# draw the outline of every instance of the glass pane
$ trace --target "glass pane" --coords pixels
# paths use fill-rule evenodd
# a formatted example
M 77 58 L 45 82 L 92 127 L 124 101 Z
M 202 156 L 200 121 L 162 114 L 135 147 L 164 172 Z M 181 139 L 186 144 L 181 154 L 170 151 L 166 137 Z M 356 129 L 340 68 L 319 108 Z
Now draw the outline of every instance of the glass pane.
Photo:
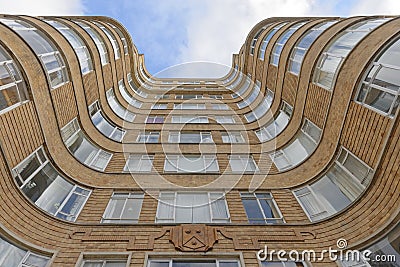
M 30 254 L 26 260 L 25 259 L 24 264 L 29 265 L 27 266 L 38 267 L 45 267 L 47 264 L 49 259 L 41 257 L 34 254 Z
M 142 199 L 128 199 L 125 207 L 122 214 L 122 219 L 133 219 L 137 220 L 139 219 L 140 211 L 142 203 Z
M 256 199 L 242 199 L 243 204 L 248 218 L 250 223 L 264 223 L 264 217 Z

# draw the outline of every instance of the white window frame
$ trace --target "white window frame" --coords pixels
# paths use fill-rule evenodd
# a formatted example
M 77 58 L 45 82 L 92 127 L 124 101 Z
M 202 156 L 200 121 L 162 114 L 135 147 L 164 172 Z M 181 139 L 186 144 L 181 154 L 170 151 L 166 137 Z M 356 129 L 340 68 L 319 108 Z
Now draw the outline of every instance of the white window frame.
M 63 138 L 64 143 L 67 147 L 68 149 L 70 141 L 70 140 L 74 139 L 75 136 L 80 132 L 82 132 L 82 134 L 85 138 L 90 144 L 97 149 L 97 152 L 89 162 L 82 162 L 82 165 L 83 164 L 97 170 L 104 171 L 108 165 L 113 155 L 113 154 L 102 149 L 92 143 L 86 136 L 81 129 L 76 117 L 75 117 L 61 129 L 61 134 L 63 137 L 63 131 L 72 125 L 72 126 L 75 131 L 66 139 Z M 93 165 L 101 155 L 103 156 L 107 154 L 108 157 L 104 167 L 100 168 L 95 165 Z
M 155 222 L 157 224 L 172 223 L 176 223 L 177 218 L 176 217 L 176 211 L 177 211 L 176 207 L 178 207 L 177 200 L 177 196 L 179 193 L 188 194 L 207 194 L 208 200 L 207 205 L 209 209 L 210 221 L 206 223 L 231 223 L 231 218 L 225 192 L 216 191 L 214 192 L 200 192 L 192 191 L 194 192 L 176 191 L 175 192 L 169 191 L 161 191 L 159 195 L 156 215 Z M 162 198 L 162 194 L 167 194 L 169 195 L 168 199 L 173 201 L 172 207 L 173 211 L 172 218 L 160 218 L 159 212 L 160 210 L 160 201 L 167 205 L 171 205 L 171 203 L 167 203 L 163 202 L 166 198 Z M 212 209 L 212 203 L 217 200 L 224 200 L 225 209 L 227 213 L 227 218 L 223 219 L 219 218 L 215 218 Z M 220 195 L 223 197 L 213 197 L 213 195 Z M 187 223 L 196 223 L 192 221 L 190 222 L 184 222 Z M 169 197 L 174 194 L 173 199 Z M 170 222 L 165 222 L 167 220 Z M 163 222 L 160 222 L 161 219 Z
M 160 132 L 152 131 L 150 132 L 140 132 L 137 137 L 136 142 L 141 143 L 158 143 L 159 141 L 160 136 Z M 149 140 L 155 137 L 157 136 L 157 142 L 149 142 Z M 140 141 L 140 139 L 145 139 L 142 141 Z
M 209 118 L 205 116 L 201 116 L 193 115 L 194 116 L 184 115 L 185 116 L 179 115 L 175 116 L 173 115 L 171 119 L 171 123 L 184 123 L 182 124 L 191 123 L 197 123 L 202 124 L 209 123 L 208 119 Z
M 161 124 L 165 122 L 165 117 L 161 115 L 151 115 L 147 116 L 147 117 L 145 121 L 145 124 Z M 161 118 L 163 121 L 161 122 L 156 122 L 156 121 Z
M 233 116 L 234 115 L 229 115 L 231 116 L 215 116 L 215 119 L 217 123 L 222 124 L 235 124 L 236 122 L 236 121 Z
M 183 154 L 179 155 L 175 154 L 165 154 L 164 169 L 164 173 L 219 173 L 219 166 L 218 159 L 216 155 L 200 154 Z M 181 163 L 182 165 L 182 162 L 187 163 L 187 158 L 190 158 L 193 157 L 203 160 L 203 166 L 202 170 L 191 171 L 186 168 L 184 168 L 179 164 Z M 213 170 L 207 171 L 208 167 L 212 164 L 215 164 L 218 170 Z M 170 164 L 173 168 L 174 166 L 174 170 L 166 170 L 167 164 Z M 212 163 L 208 165 L 208 160 L 212 160 Z M 173 162 L 174 160 L 176 163 L 175 165 Z
M 44 150 L 43 146 L 41 146 L 24 159 L 17 165 L 11 170 L 13 175 L 14 179 L 18 179 L 21 183 L 21 185 L 17 182 L 20 189 L 28 185 L 33 178 L 48 164 L 54 168 L 57 172 L 58 176 L 59 176 L 67 182 L 71 184 L 71 189 L 65 198 L 60 204 L 56 211 L 53 214 L 43 209 L 45 212 L 50 214 L 58 218 L 63 219 L 57 216 L 60 214 L 73 219 L 69 220 L 65 220 L 74 222 L 76 221 L 89 198 L 92 192 L 92 191 L 86 188 L 78 186 L 67 179 L 62 175 L 53 167 L 48 158 Z M 28 177 L 23 181 L 18 168 L 22 165 L 28 160 L 32 158 L 32 157 L 36 157 L 41 165 Z M 75 215 L 62 212 L 62 210 L 73 194 L 79 195 L 84 197 L 85 199 L 81 206 L 77 211 Z M 83 190 L 88 192 L 87 195 L 76 192 L 77 189 Z M 38 206 L 33 201 L 29 199 L 34 205 L 42 209 Z M 44 158 L 43 160 L 42 155 Z
M 235 155 L 230 155 L 228 156 L 230 168 L 233 173 L 257 173 L 260 171 L 257 164 L 252 155 L 242 154 L 239 154 Z M 241 166 L 241 170 L 234 170 L 233 166 L 237 166 L 234 164 L 233 165 L 233 161 L 238 161 L 236 160 L 240 161 Z M 255 164 L 254 165 L 256 169 L 252 170 L 247 170 L 251 164 Z
M 144 154 L 130 154 L 127 160 L 123 170 L 124 172 L 135 173 L 148 173 L 153 172 L 154 168 L 153 163 L 154 159 L 154 155 Z M 130 170 L 129 167 L 129 160 L 131 160 L 131 159 L 140 161 L 139 162 L 138 165 L 138 169 L 134 170 Z M 145 161 L 151 162 L 151 166 L 150 170 L 142 170 L 143 165 Z
M 267 192 L 261 191 L 262 192 L 255 191 L 257 192 L 240 192 L 241 200 L 243 205 L 243 199 L 249 199 L 256 200 L 259 208 L 263 217 L 264 218 L 250 218 L 253 219 L 259 219 L 267 224 L 271 224 L 267 221 L 281 221 L 278 223 L 285 223 L 284 217 L 283 216 L 271 192 Z M 268 218 L 265 214 L 263 207 L 260 202 L 260 199 L 262 200 L 267 199 L 265 200 L 270 200 L 274 206 L 274 207 L 278 213 L 279 217 L 273 218 Z M 269 194 L 270 197 L 265 198 L 259 198 L 256 194 L 258 193 L 261 194 Z M 253 196 L 244 196 L 245 194 L 250 195 L 250 194 Z M 249 219 L 247 215 L 247 211 L 245 210 L 247 218 Z M 277 224 L 274 222 L 272 222 L 272 224 Z
M 245 140 L 241 132 L 239 131 L 232 131 L 228 132 L 221 132 L 221 135 L 223 143 L 245 143 Z M 240 139 L 240 141 L 236 141 L 239 139 Z
M 169 133 L 168 142 L 171 143 L 182 143 L 181 136 L 187 134 L 198 134 L 199 136 L 200 141 L 199 143 L 214 143 L 211 132 L 180 132 L 170 131 Z M 178 142 L 174 142 L 173 138 L 175 138 L 179 141 Z M 189 142 L 192 143 L 196 143 L 198 142 Z M 207 141 L 208 140 L 210 141 Z
M 144 199 L 144 193 L 140 192 L 113 192 L 113 193 L 102 216 L 101 223 L 130 223 L 130 224 L 139 222 L 140 215 Z M 139 206 L 137 207 L 139 211 L 138 214 L 138 218 L 134 218 L 124 219 L 122 218 L 123 214 L 123 211 L 125 211 L 126 206 L 129 199 L 137 199 L 141 200 Z M 124 199 L 125 201 L 123 207 L 119 216 L 119 218 L 106 218 L 105 216 L 110 208 L 111 208 L 112 202 L 112 201 L 117 199 L 118 200 Z

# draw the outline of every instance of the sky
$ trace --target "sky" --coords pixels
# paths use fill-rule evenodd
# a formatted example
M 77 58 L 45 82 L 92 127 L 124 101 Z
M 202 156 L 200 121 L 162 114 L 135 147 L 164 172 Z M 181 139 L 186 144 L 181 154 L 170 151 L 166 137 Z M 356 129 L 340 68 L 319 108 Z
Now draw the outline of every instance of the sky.
M 160 77 L 179 76 L 219 77 L 225 74 L 231 65 L 232 54 L 238 53 L 252 27 L 263 19 L 276 16 L 341 16 L 345 17 L 355 15 L 386 15 L 400 14 L 400 0 L 332 0 L 328 1 L 318 0 L 11 0 L 0 0 L 0 13 L 7 14 L 48 15 L 99 15 L 112 17 L 121 22 L 128 30 L 139 52 L 145 54 L 145 62 L 147 70 L 152 74 Z M 182 64 L 181 69 L 190 69 L 190 74 L 170 66 Z M 205 64 L 193 64 L 193 62 L 208 62 Z

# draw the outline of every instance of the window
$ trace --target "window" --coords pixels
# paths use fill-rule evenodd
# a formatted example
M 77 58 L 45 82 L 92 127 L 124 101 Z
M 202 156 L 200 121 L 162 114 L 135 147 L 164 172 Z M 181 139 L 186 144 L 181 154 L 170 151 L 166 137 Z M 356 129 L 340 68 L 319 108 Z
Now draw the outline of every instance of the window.
M 151 172 L 153 168 L 153 164 L 154 156 L 152 155 L 142 155 L 130 154 L 128 159 L 124 168 L 124 172 Z
M 260 141 L 260 142 L 264 142 L 268 141 L 272 139 L 282 132 L 286 127 L 291 117 L 292 113 L 292 108 L 290 105 L 283 101 L 279 114 L 272 122 L 256 131 L 255 132 L 255 133 Z
M 170 95 L 169 94 L 166 94 L 162 95 L 155 95 L 154 98 L 157 99 L 169 99 L 170 97 Z M 167 88 L 162 88 L 165 89 Z
M 50 259 L 49 257 L 40 255 L 24 249 L 18 247 L 10 243 L 1 237 L 0 238 L 0 266 L 5 267 L 25 267 L 29 266 L 36 267 L 44 267 L 48 266 Z
M 222 95 L 209 95 L 208 97 L 212 99 L 220 100 L 224 98 L 223 97 Z
M 360 40 L 361 40 L 370 32 L 383 23 L 390 19 L 371 19 L 369 20 L 365 20 L 350 27 L 338 35 L 330 44 L 321 55 L 316 66 L 313 78 L 313 82 L 326 89 L 332 90 L 334 85 L 337 73 L 344 60 Z
M 212 104 L 212 109 L 217 110 L 229 110 L 229 106 L 225 104 Z
M 135 86 L 134 82 L 133 81 L 131 73 L 129 73 L 127 74 L 128 84 L 129 84 L 131 89 L 137 94 L 144 98 L 145 98 L 149 95 L 148 94 L 144 92 Z
M 341 151 L 337 159 L 325 175 L 322 176 L 319 180 L 308 186 L 298 189 L 293 192 L 300 204 L 311 221 L 316 221 L 325 218 L 342 210 L 351 204 L 364 190 L 371 180 L 374 172 L 366 164 L 342 147 Z
M 135 118 L 135 114 L 125 109 L 118 101 L 115 96 L 113 87 L 106 92 L 107 98 L 107 100 L 113 112 L 117 114 L 117 116 L 124 120 L 129 122 L 133 122 L 134 118 Z
M 248 113 L 244 114 L 245 118 L 246 118 L 247 122 L 252 122 L 258 119 L 259 119 L 266 114 L 266 113 L 269 109 L 273 99 L 274 95 L 274 93 L 268 89 L 267 88 L 267 93 L 265 97 L 261 103 L 252 111 Z
M 139 100 L 133 98 L 129 92 L 128 92 L 122 79 L 118 81 L 118 87 L 120 92 L 122 96 L 129 104 L 130 105 L 136 108 L 141 108 L 142 104 L 142 102 L 138 101 Z
M 158 104 L 152 104 L 154 105 L 150 108 L 153 109 L 167 109 L 167 104 L 166 104 L 156 103 Z
M 300 262 L 288 261 L 264 261 L 262 262 L 261 263 L 261 267 L 306 267 L 306 265 Z
M 224 193 L 220 192 L 165 192 L 160 192 L 156 217 L 156 223 L 230 223 L 230 218 Z
M 207 123 L 209 122 L 207 117 L 191 116 L 172 116 L 172 123 Z
M 235 122 L 234 118 L 231 116 L 216 116 L 215 118 L 217 122 L 217 123 L 224 124 L 234 124 Z
M 124 50 L 124 54 L 127 55 L 128 55 L 129 51 L 128 50 L 128 44 L 126 38 L 125 39 L 124 35 L 121 30 L 117 27 L 110 23 L 107 24 L 109 25 L 113 28 L 120 38 L 121 41 L 123 45 Z
M 46 22 L 58 30 L 68 41 L 73 48 L 78 58 L 79 63 L 81 68 L 81 73 L 83 74 L 87 73 L 92 70 L 93 70 L 92 60 L 88 50 L 85 44 L 80 36 L 73 30 L 67 26 L 67 25 L 57 21 L 51 20 L 45 20 Z
M 197 110 L 206 109 L 205 104 L 200 104 L 186 103 L 182 103 L 180 104 L 174 104 L 174 109 L 188 109 Z
M 37 206 L 50 214 L 62 219 L 70 221 L 75 221 L 90 195 L 91 191 L 71 183 L 62 176 L 58 172 L 49 161 L 42 147 L 41 147 L 25 159 L 12 170 L 12 173 L 23 194 L 32 201 Z
M 299 74 L 303 59 L 309 48 L 321 33 L 338 21 L 329 21 L 327 22 L 323 22 L 318 24 L 304 34 L 296 44 L 291 53 L 289 60 L 289 71 L 297 76 Z
M 61 129 L 61 134 L 64 142 L 67 147 L 72 154 L 82 163 L 92 168 L 97 170 L 104 171 L 112 157 L 113 154 L 105 151 L 99 148 L 90 142 L 87 138 L 85 134 L 81 131 L 80 127 L 76 118 L 75 118 Z
M 270 154 L 271 159 L 279 170 L 280 171 L 286 170 L 296 166 L 305 160 L 313 152 L 317 145 L 319 141 L 321 133 L 321 129 L 320 129 L 310 121 L 306 118 L 302 127 L 296 138 L 288 145 L 281 149 L 275 152 Z
M 141 132 L 143 133 L 139 133 L 139 134 L 136 141 L 140 143 L 158 143 L 159 138 L 160 134 L 160 132 Z
M 119 44 L 118 43 L 115 37 L 111 31 L 104 26 L 98 22 L 93 22 L 96 26 L 100 28 L 106 35 L 109 40 L 110 41 L 113 48 L 115 60 L 119 59 L 121 57 L 120 52 Z
M 264 60 L 265 55 L 265 51 L 268 44 L 270 40 L 278 30 L 282 27 L 288 23 L 286 22 L 276 25 L 271 31 L 270 29 L 270 31 L 264 38 L 259 50 L 258 58 L 262 60 Z
M 238 260 L 232 259 L 207 259 L 201 258 L 203 259 L 149 259 L 147 267 L 239 267 L 241 266 Z
M 98 101 L 96 101 L 88 107 L 90 116 L 92 121 L 95 126 L 102 134 L 111 139 L 118 142 L 121 142 L 126 132 L 126 131 L 118 127 L 105 118 L 100 108 Z
M 97 260 L 83 260 L 81 267 L 126 267 L 127 265 L 127 260 L 109 259 L 111 260 L 99 260 L 95 259 Z
M 25 81 L 24 81 L 20 72 L 15 63 L 12 59 L 10 55 L 6 52 L 2 46 L 0 46 L 0 111 L 4 112 L 24 102 L 29 100 Z
M 259 170 L 252 156 L 250 155 L 230 155 L 229 158 L 229 162 L 232 172 L 239 173 L 251 173 L 258 172 Z
M 271 224 L 282 223 L 284 222 L 283 217 L 271 193 L 267 192 L 263 192 L 247 193 L 241 192 L 240 194 L 242 201 L 244 207 L 250 224 Z
M 251 43 L 250 50 L 250 55 L 254 55 L 255 50 L 255 46 L 259 37 L 264 30 L 265 30 L 268 25 L 267 25 L 263 27 L 259 30 L 258 31 L 255 35 Z
M 160 123 L 164 123 L 164 116 L 148 116 L 145 123 L 153 124 Z
M 254 102 L 260 92 L 260 88 L 258 84 L 257 86 L 254 86 L 252 91 L 250 95 L 248 96 L 243 100 L 237 103 L 238 108 L 241 109 L 245 107 L 250 105 L 250 104 Z M 236 92 L 239 93 L 241 92 Z
M 203 99 L 203 96 L 201 95 L 188 95 L 184 94 L 186 95 L 176 95 L 175 98 L 176 99 L 188 100 L 193 99 Z
M 48 80 L 51 87 L 55 88 L 62 85 L 69 81 L 68 75 L 64 61 L 60 53 L 54 44 L 41 32 L 26 22 L 25 21 L 17 20 L 6 19 L 2 18 L 0 21 L 8 26 L 20 35 L 29 45 L 33 49 L 35 53 L 39 58 L 43 66 L 46 71 Z
M 169 137 L 168 139 L 169 143 L 213 143 L 211 132 L 171 132 L 169 133 Z
M 138 223 L 140 213 L 144 197 L 144 193 L 126 193 L 114 192 L 112 195 L 102 218 L 102 223 Z
M 219 173 L 219 168 L 217 158 L 215 155 L 166 155 L 164 166 L 164 172 L 190 173 Z
M 245 141 L 241 133 L 239 132 L 222 132 L 221 135 L 222 135 L 222 139 L 223 143 L 244 143 Z
M 285 31 L 278 39 L 274 45 L 274 46 L 271 53 L 270 64 L 277 66 L 278 66 L 280 55 L 282 51 L 284 46 L 293 33 L 294 33 L 302 26 L 307 22 L 301 22 L 295 24 Z
M 398 78 L 400 73 L 400 63 L 398 62 L 400 53 L 400 39 L 393 43 L 387 48 L 384 51 L 372 64 L 366 76 L 360 86 L 357 96 L 356 101 L 360 104 L 380 113 L 391 117 L 395 117 L 400 101 L 400 83 Z
M 82 21 L 79 21 L 75 20 L 74 22 L 76 23 L 86 31 L 91 37 L 95 43 L 96 46 L 98 51 L 99 51 L 101 62 L 103 66 L 107 64 L 109 61 L 107 49 L 101 36 L 88 24 Z

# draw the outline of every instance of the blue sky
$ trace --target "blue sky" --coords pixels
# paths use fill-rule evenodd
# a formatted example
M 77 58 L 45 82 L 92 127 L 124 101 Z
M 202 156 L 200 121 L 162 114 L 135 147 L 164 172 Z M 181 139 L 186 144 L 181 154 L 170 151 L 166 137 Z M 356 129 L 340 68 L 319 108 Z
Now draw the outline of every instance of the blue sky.
M 36 15 L 100 15 L 113 17 L 122 23 L 129 31 L 140 53 L 144 53 L 147 70 L 154 74 L 159 72 L 170 66 L 186 62 L 207 61 L 230 66 L 232 54 L 238 52 L 251 28 L 262 19 L 275 16 L 348 16 L 362 14 L 400 14 L 400 0 L 380 0 L 378 6 L 376 0 L 332 0 L 328 1 L 318 0 L 146 0 L 34 0 L 16 0 L 10 1 L 0 0 L 0 12 L 4 13 Z M 225 70 L 212 70 L 202 71 L 209 76 L 221 76 Z

